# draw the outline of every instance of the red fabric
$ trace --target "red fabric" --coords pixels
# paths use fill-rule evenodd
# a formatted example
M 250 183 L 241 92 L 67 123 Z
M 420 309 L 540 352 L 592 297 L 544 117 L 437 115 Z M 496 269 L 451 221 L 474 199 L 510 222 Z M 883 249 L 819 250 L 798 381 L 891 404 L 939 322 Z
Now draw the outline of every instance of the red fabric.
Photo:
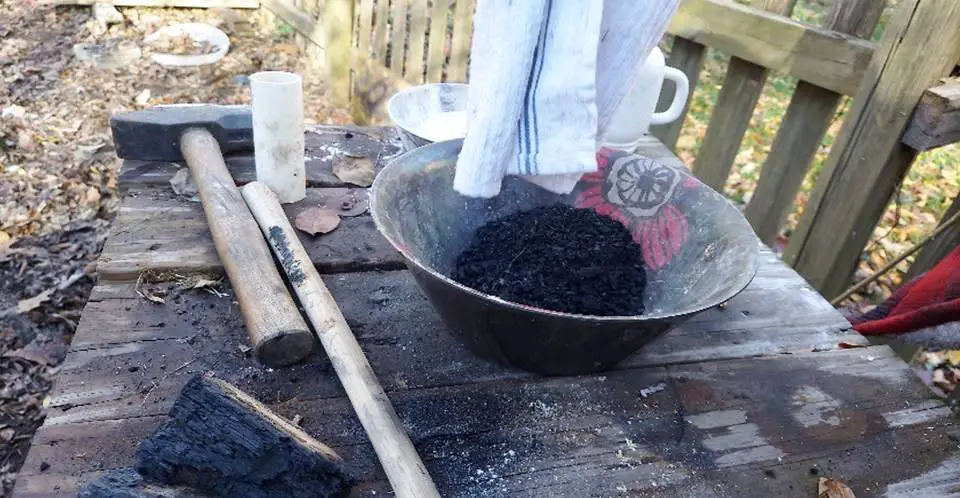
M 957 247 L 930 271 L 912 280 L 896 291 L 888 300 L 855 320 L 853 324 L 857 331 L 865 335 L 900 334 L 955 321 L 960 321 L 960 247 Z

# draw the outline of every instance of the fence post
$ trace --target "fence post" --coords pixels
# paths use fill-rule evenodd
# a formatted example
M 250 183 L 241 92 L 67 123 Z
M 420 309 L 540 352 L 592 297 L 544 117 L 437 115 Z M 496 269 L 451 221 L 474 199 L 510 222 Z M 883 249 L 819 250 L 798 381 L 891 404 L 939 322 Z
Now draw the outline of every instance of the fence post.
M 960 3 L 955 0 L 901 0 L 867 69 L 853 106 L 833 147 L 813 193 L 806 206 L 797 229 L 792 235 L 783 257 L 819 291 L 828 298 L 838 295 L 848 283 L 860 259 L 862 252 L 897 185 L 917 154 L 901 143 L 901 135 L 924 90 L 950 71 L 960 55 Z
M 791 209 L 793 202 L 826 131 L 834 116 L 842 95 L 801 80 L 792 97 L 787 111 L 762 168 L 758 182 L 744 213 L 762 241 L 767 244 L 772 244 Z M 861 38 L 869 38 L 878 22 L 887 0 L 838 0 L 834 3 L 825 27 L 834 31 L 854 35 Z
M 723 192 L 726 181 L 729 175 L 755 107 L 764 87 L 768 72 L 766 68 L 732 55 L 728 68 L 717 102 L 701 147 L 698 152 L 692 168 L 693 172 L 701 181 L 719 192 Z M 789 18 L 797 0 L 765 0 L 760 8 Z
M 346 108 L 350 104 L 351 84 L 350 70 L 353 56 L 352 43 L 354 12 L 354 0 L 326 0 L 321 18 L 324 32 L 326 63 L 329 84 L 333 105 Z

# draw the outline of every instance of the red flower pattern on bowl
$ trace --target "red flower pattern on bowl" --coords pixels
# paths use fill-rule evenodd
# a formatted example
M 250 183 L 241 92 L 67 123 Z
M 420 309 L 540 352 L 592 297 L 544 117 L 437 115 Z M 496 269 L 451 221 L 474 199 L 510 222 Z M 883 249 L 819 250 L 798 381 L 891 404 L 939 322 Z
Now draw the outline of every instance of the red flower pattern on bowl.
M 687 239 L 689 226 L 686 215 L 678 208 L 675 199 L 681 189 L 695 189 L 699 182 L 684 170 L 661 163 L 647 157 L 602 148 L 597 154 L 598 171 L 582 176 L 580 184 L 583 189 L 576 197 L 574 205 L 581 208 L 590 208 L 600 214 L 617 220 L 630 230 L 634 241 L 642 247 L 646 265 L 653 270 L 658 270 L 668 265 L 679 252 Z

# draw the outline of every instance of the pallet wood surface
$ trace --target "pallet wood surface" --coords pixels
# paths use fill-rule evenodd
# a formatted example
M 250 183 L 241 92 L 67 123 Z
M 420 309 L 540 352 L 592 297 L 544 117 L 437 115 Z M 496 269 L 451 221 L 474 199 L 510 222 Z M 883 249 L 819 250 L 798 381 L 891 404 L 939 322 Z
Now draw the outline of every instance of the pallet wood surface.
M 813 496 L 818 476 L 834 477 L 854 488 L 859 496 L 935 496 L 960 485 L 960 457 L 946 432 L 951 423 L 948 408 L 925 391 L 923 385 L 887 347 L 869 347 L 841 315 L 765 248 L 760 269 L 750 286 L 725 306 L 701 313 L 606 373 L 572 377 L 543 377 L 482 360 L 467 352 L 446 330 L 407 270 L 356 271 L 356 254 L 325 268 L 325 279 L 443 496 L 662 496 L 666 497 Z M 163 422 L 180 389 L 194 374 L 211 372 L 237 386 L 287 419 L 301 416 L 303 430 L 335 450 L 362 480 L 350 496 L 382 496 L 391 492 L 374 453 L 321 347 L 299 365 L 281 369 L 266 369 L 250 356 L 238 307 L 226 282 L 214 290 L 185 286 L 178 276 L 154 281 L 127 279 L 100 282 L 94 289 L 52 393 L 47 419 L 37 435 L 14 492 L 17 497 L 75 496 L 77 487 L 107 470 L 133 464 L 138 444 Z M 163 196 L 157 187 L 130 187 L 122 204 L 129 214 L 141 209 L 154 215 L 138 218 L 147 232 L 170 231 L 178 225 L 153 224 L 163 211 L 151 210 L 155 202 L 182 219 L 195 211 L 191 201 Z M 639 152 L 676 164 L 661 144 L 648 140 Z M 337 229 L 361 242 L 377 235 L 346 224 Z M 313 261 L 321 263 L 323 248 L 308 246 Z M 125 227 L 122 213 L 111 239 L 125 236 L 116 229 Z M 163 304 L 146 300 L 143 295 L 162 296 Z M 313 196 L 341 189 L 311 189 Z M 210 246 L 208 239 L 194 239 L 195 246 Z M 291 217 L 301 206 L 288 206 Z

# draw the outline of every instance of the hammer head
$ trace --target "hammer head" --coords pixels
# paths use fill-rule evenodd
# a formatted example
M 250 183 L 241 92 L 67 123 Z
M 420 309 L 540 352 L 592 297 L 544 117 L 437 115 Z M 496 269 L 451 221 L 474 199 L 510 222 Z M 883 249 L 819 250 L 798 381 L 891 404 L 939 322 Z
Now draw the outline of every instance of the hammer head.
M 253 150 L 253 136 L 252 113 L 250 107 L 206 104 L 159 105 L 148 109 L 119 114 L 111 117 L 111 129 L 119 158 L 149 161 L 178 162 L 183 160 L 180 145 L 180 138 L 187 129 L 199 127 L 208 130 L 216 139 L 223 153 Z

